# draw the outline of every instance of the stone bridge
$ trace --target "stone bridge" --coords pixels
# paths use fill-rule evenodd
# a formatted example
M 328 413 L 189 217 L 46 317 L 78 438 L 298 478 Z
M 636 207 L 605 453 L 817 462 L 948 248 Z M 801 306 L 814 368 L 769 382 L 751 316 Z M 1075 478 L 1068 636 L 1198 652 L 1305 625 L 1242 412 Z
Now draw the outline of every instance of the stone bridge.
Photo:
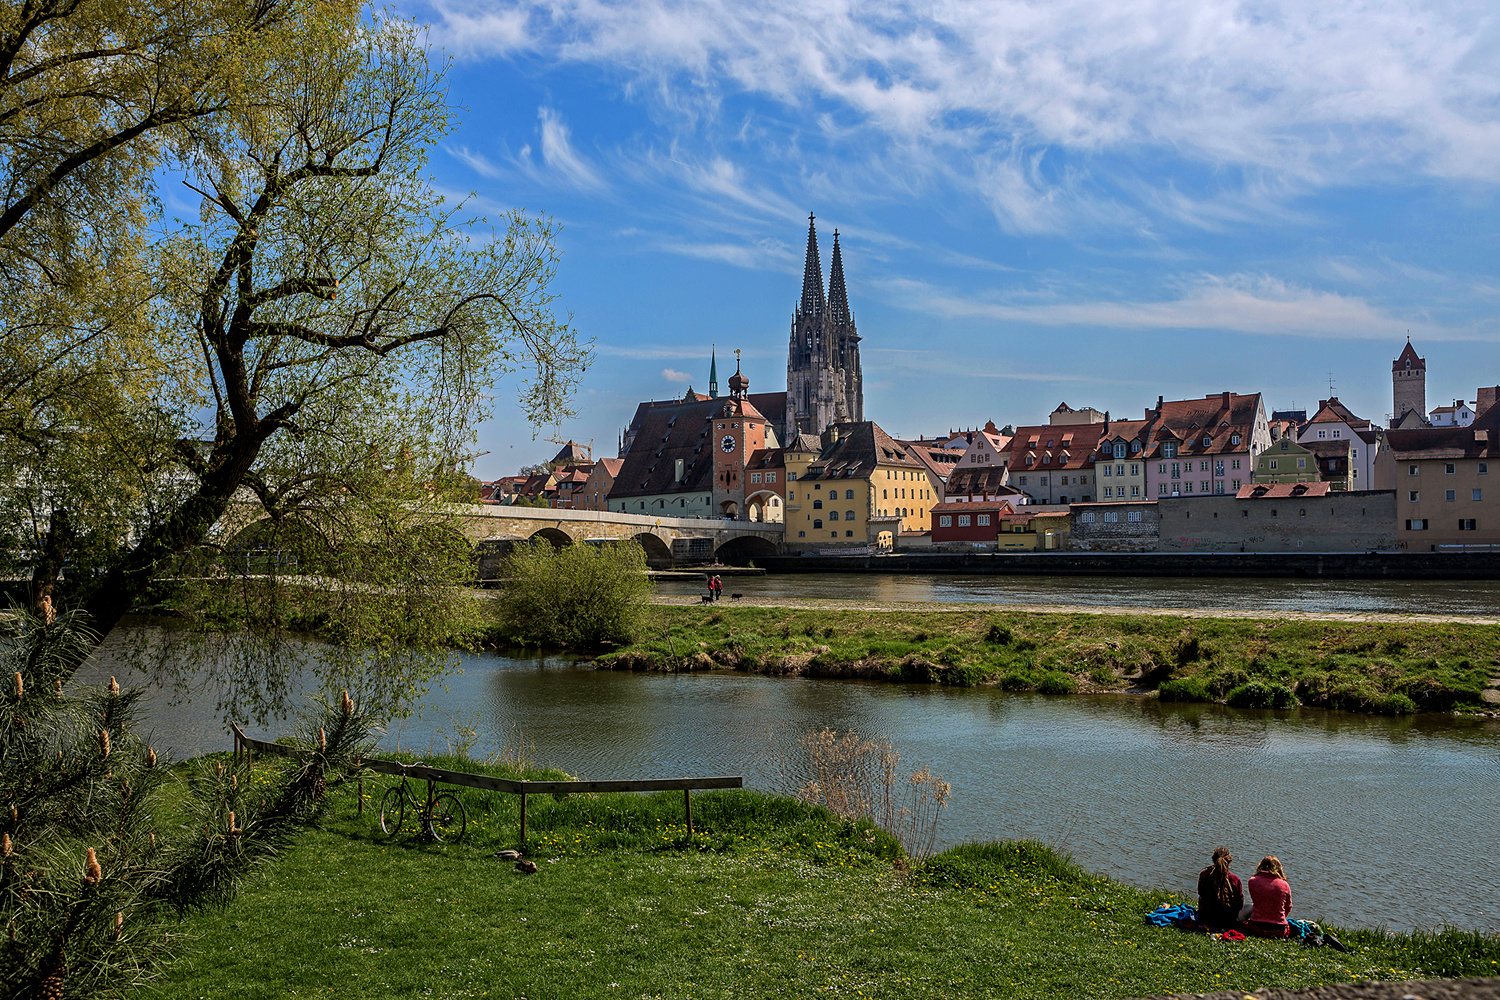
M 618 512 L 472 504 L 448 510 L 457 516 L 459 528 L 474 550 L 480 578 L 492 577 L 498 562 L 514 544 L 544 539 L 555 545 L 630 540 L 640 543 L 652 568 L 698 563 L 721 562 L 741 565 L 755 558 L 777 555 L 782 547 L 783 525 L 778 523 L 663 517 Z M 256 546 L 256 533 L 270 522 L 257 518 L 255 505 L 248 503 L 231 509 L 219 527 L 231 550 Z
M 560 545 L 611 540 L 634 540 L 641 544 L 652 567 L 716 561 L 742 564 L 756 557 L 778 554 L 783 542 L 783 525 L 779 523 L 664 517 L 604 511 L 538 508 L 477 504 L 464 507 L 460 515 L 465 536 L 474 544 L 481 558 L 481 577 L 491 556 L 498 558 L 512 543 L 542 539 Z

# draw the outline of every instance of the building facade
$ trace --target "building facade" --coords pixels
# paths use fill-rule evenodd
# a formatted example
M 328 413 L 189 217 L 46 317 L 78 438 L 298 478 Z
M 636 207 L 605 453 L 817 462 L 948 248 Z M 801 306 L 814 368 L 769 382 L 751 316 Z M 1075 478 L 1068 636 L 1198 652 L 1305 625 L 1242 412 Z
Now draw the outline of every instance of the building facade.
M 1116 500 L 1072 505 L 1070 511 L 1070 529 L 1069 547 L 1081 551 L 1119 552 L 1142 552 L 1157 551 L 1159 539 L 1159 521 L 1156 501 L 1123 500 Z
M 1341 478 L 1348 478 L 1351 489 L 1372 489 L 1375 462 L 1382 440 L 1381 432 L 1368 420 L 1356 416 L 1335 397 L 1320 401 L 1319 407 L 1311 419 L 1299 425 L 1296 439 L 1300 444 L 1321 446 L 1332 443 L 1349 441 L 1348 470 L 1338 470 Z
M 1425 423 L 1427 419 L 1425 383 L 1426 368 L 1425 359 L 1418 356 L 1408 339 L 1406 345 L 1392 365 L 1393 395 L 1393 407 L 1389 424 L 1393 427 L 1410 425 L 1408 414 L 1415 413 L 1417 421 Z
M 907 447 L 894 440 L 870 420 L 832 425 L 818 440 L 818 453 L 811 454 L 809 436 L 799 436 L 786 450 L 787 484 L 785 541 L 791 549 L 890 548 L 896 545 L 902 532 L 927 532 L 930 528 L 930 512 L 940 489 L 928 467 Z
M 1500 487 L 1492 486 L 1491 469 L 1500 458 L 1500 407 L 1491 406 L 1468 427 L 1439 427 L 1404 430 L 1393 429 L 1386 432 L 1386 447 L 1377 466 L 1377 483 L 1395 490 L 1397 511 L 1393 518 L 1400 546 L 1411 551 L 1489 549 L 1500 543 Z
M 1147 411 L 1145 419 L 1153 424 L 1152 438 L 1143 454 L 1148 498 L 1158 500 L 1175 496 L 1232 495 L 1253 479 L 1256 457 L 1270 445 L 1269 426 L 1261 395 L 1224 392 L 1197 399 L 1166 401 L 1159 397 L 1156 409 Z
M 1160 552 L 1355 552 L 1394 551 L 1397 547 L 1395 524 L 1396 494 L 1390 491 L 1333 491 L 1328 483 L 1248 484 L 1236 494 L 1169 498 L 1158 501 Z
M 1009 462 L 1009 485 L 1025 493 L 1037 504 L 1063 504 L 1095 500 L 1094 461 L 1099 442 L 1109 426 L 1106 422 L 1018 427 L 1011 441 L 1011 454 Z
M 1146 467 L 1144 456 L 1151 438 L 1152 420 L 1136 421 L 1114 421 L 1108 424 L 1100 440 L 1094 463 L 1095 500 L 1106 502 L 1140 501 L 1147 498 Z
M 802 293 L 793 314 L 788 351 L 786 400 L 782 425 L 784 441 L 799 433 L 820 434 L 834 423 L 863 421 L 862 376 L 859 349 L 860 339 L 848 300 L 839 237 L 835 230 L 828 292 L 825 296 L 814 219 L 810 214 Z
M 1013 512 L 1008 501 L 966 501 L 939 503 L 931 509 L 932 522 L 931 541 L 934 548 L 995 548 L 1003 516 Z

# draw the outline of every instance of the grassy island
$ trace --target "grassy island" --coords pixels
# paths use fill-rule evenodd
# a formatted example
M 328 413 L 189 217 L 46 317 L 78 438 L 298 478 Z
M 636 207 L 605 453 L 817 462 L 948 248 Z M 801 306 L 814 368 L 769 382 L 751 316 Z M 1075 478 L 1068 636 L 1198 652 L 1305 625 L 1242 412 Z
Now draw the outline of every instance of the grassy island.
M 1059 694 L 1106 691 L 1157 691 L 1163 700 L 1218 701 L 1245 707 L 1283 707 L 1294 704 L 1389 714 L 1486 709 L 1483 693 L 1500 673 L 1500 628 L 1490 625 L 1334 621 L 1291 618 L 1215 618 L 1146 614 L 1033 613 L 988 607 L 881 611 L 719 605 L 711 607 L 657 605 L 655 623 L 639 641 L 597 658 L 604 668 L 665 671 L 719 669 L 961 685 L 994 685 L 1010 690 Z
M 462 791 L 469 808 L 469 834 L 458 844 L 384 838 L 372 813 L 382 785 L 368 781 L 364 815 L 358 815 L 353 787 L 336 797 L 323 829 L 307 832 L 225 909 L 191 917 L 183 928 L 198 940 L 161 989 L 167 998 L 406 997 L 932 997 L 970 996 L 1127 998 L 1166 992 L 1497 974 L 1500 939 L 1467 932 L 1403 935 L 1338 929 L 1349 953 L 1257 940 L 1230 942 L 1148 926 L 1143 915 L 1172 896 L 1131 888 L 1085 871 L 1038 843 L 998 843 L 958 847 L 920 863 L 869 822 L 847 822 L 797 800 L 749 791 L 703 793 L 694 797 L 695 833 L 686 835 L 680 794 L 537 796 L 529 805 L 527 854 L 540 870 L 527 876 L 492 854 L 517 846 L 518 805 L 513 796 Z M 451 759 L 434 764 L 517 777 L 558 777 Z

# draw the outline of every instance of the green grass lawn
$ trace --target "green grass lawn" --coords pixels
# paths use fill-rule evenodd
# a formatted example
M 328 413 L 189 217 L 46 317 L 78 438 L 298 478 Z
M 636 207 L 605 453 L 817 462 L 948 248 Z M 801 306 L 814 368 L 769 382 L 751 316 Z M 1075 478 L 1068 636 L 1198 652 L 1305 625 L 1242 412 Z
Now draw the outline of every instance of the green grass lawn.
M 372 807 L 359 817 L 351 789 L 337 795 L 323 829 L 307 832 L 226 909 L 190 917 L 183 929 L 196 940 L 162 986 L 167 998 L 356 997 L 893 997 L 1132 997 L 1161 992 L 1321 984 L 1355 980 L 1500 974 L 1500 940 L 1466 933 L 1409 936 L 1340 932 L 1351 953 L 1266 941 L 1225 942 L 1145 925 L 1144 913 L 1171 897 L 1124 886 L 1082 871 L 1039 844 L 1002 844 L 957 848 L 910 869 L 898 846 L 882 832 L 788 799 L 744 790 L 694 795 L 695 836 L 687 838 L 680 794 L 535 796 L 528 805 L 529 853 L 541 870 L 525 876 L 490 854 L 517 845 L 518 805 L 514 797 L 464 791 L 471 817 L 465 841 L 441 845 L 380 835 Z M 382 785 L 368 782 L 367 803 L 378 802 Z
M 634 644 L 599 657 L 600 665 L 624 669 L 734 669 L 964 685 L 985 684 L 1048 693 L 1149 688 L 1176 681 L 1166 692 L 1177 699 L 1253 704 L 1270 689 L 1308 705 L 1392 714 L 1486 708 L 1480 693 L 1500 670 L 1500 629 L 1489 625 L 1337 622 L 1284 619 L 1216 619 L 1151 615 L 1132 616 L 974 609 L 882 611 L 741 607 L 656 606 L 652 623 Z

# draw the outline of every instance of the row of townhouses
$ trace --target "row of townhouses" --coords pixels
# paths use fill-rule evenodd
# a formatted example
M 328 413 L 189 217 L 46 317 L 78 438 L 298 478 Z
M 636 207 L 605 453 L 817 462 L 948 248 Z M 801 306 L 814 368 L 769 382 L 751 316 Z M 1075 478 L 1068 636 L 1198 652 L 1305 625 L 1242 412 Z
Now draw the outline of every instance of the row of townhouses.
M 662 516 L 741 519 L 783 524 L 789 551 L 848 553 L 918 548 L 1215 551 L 1352 551 L 1473 549 L 1500 545 L 1500 489 L 1485 490 L 1500 427 L 1499 387 L 1479 388 L 1474 399 L 1426 410 L 1426 363 L 1408 342 L 1392 364 L 1392 408 L 1384 427 L 1353 413 L 1334 395 L 1313 410 L 1267 411 L 1262 394 L 1224 391 L 1190 399 L 1157 399 L 1135 418 L 1062 403 L 1042 423 L 952 431 L 939 436 L 897 439 L 863 416 L 860 338 L 847 297 L 841 248 L 835 235 L 828 290 L 824 291 L 815 224 L 810 220 L 803 287 L 790 321 L 786 390 L 752 393 L 738 360 L 723 397 L 712 357 L 706 394 L 689 389 L 681 399 L 642 402 L 619 438 L 617 457 L 596 459 L 570 440 L 544 468 L 482 485 L 481 500 Z

